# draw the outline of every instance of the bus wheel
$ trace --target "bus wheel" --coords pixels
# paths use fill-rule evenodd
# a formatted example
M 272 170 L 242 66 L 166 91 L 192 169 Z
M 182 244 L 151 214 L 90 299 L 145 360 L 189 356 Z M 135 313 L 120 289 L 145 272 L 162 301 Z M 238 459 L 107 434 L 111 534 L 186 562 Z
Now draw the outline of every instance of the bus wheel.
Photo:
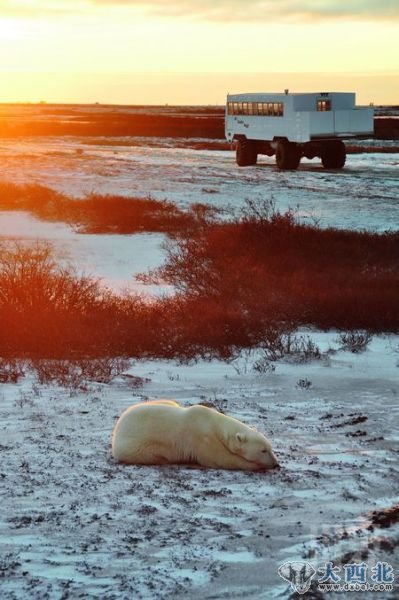
M 300 150 L 295 143 L 292 143 L 283 141 L 279 141 L 276 148 L 276 161 L 277 167 L 281 170 L 296 170 L 300 162 L 301 154 Z
M 333 140 L 324 143 L 322 148 L 321 155 L 321 160 L 324 168 L 339 169 L 343 168 L 345 164 L 346 158 L 346 151 L 345 144 L 340 140 Z
M 257 161 L 257 153 L 255 145 L 253 142 L 246 140 L 238 140 L 236 143 L 236 159 L 237 165 L 243 167 L 248 166 L 255 165 Z

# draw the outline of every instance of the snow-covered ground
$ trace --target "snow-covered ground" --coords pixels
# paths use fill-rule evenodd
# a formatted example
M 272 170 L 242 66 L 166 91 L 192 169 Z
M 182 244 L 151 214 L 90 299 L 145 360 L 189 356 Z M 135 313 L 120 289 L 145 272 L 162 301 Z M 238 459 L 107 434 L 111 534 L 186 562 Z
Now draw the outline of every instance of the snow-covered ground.
M 275 371 L 260 375 L 251 370 L 255 356 L 245 354 L 232 365 L 216 362 L 184 366 L 166 362 L 137 362 L 128 373 L 150 379 L 138 390 L 132 387 L 130 377 L 122 377 L 108 385 L 91 384 L 87 390 L 78 392 L 37 384 L 30 372 L 17 384 L 0 384 L 0 420 L 1 435 L 0 600 L 100 598 L 106 600 L 168 598 L 216 599 L 223 598 L 251 599 L 288 598 L 291 592 L 276 570 L 286 560 L 305 560 L 320 568 L 326 561 L 365 562 L 371 567 L 379 560 L 393 565 L 398 579 L 398 525 L 382 528 L 372 525 L 370 512 L 393 506 L 399 487 L 399 336 L 375 336 L 367 352 L 357 355 L 341 351 L 325 354 L 321 360 L 302 364 L 279 362 Z M 316 162 L 304 161 L 297 172 L 282 173 L 265 157 L 256 168 L 238 169 L 232 152 L 167 147 L 86 145 L 82 139 L 0 140 L 0 157 L 4 180 L 29 183 L 37 182 L 76 196 L 91 192 L 166 198 L 179 203 L 206 202 L 224 208 L 242 206 L 245 198 L 273 198 L 280 209 L 299 206 L 300 215 L 319 220 L 320 225 L 380 230 L 399 228 L 399 154 L 350 155 L 342 172 L 326 171 Z M 184 405 L 206 400 L 267 433 L 283 465 L 281 470 L 262 474 L 191 469 L 179 467 L 125 467 L 114 464 L 110 455 L 110 436 L 117 417 L 130 404 L 144 398 L 176 398 Z M 163 236 L 142 234 L 129 236 L 77 234 L 63 224 L 43 223 L 23 213 L 0 213 L 0 238 L 52 240 L 59 253 L 85 272 L 103 278 L 105 283 L 118 290 L 132 282 L 132 274 L 161 263 Z M 338 345 L 335 334 L 309 333 L 323 351 Z M 398 593 L 350 593 L 350 598 L 398 598 Z
M 243 356 L 234 366 L 216 362 L 185 366 L 164 362 L 145 362 L 132 365 L 129 373 L 150 379 L 140 390 L 129 388 L 129 378 L 121 378 L 110 385 L 93 385 L 83 393 L 73 393 L 51 386 L 38 386 L 29 376 L 16 385 L 1 385 L 0 400 L 2 507 L 0 522 L 1 553 L 0 586 L 2 599 L 81 598 L 119 599 L 214 598 L 260 599 L 289 598 L 288 585 L 278 576 L 277 567 L 288 560 L 306 560 L 316 568 L 331 560 L 340 566 L 348 549 L 353 553 L 352 562 L 366 562 L 371 570 L 377 561 L 385 561 L 397 568 L 397 526 L 371 529 L 370 512 L 392 506 L 397 500 L 398 483 L 399 359 L 399 337 L 376 337 L 365 354 L 355 355 L 342 351 L 308 364 L 279 363 L 272 374 L 256 375 L 251 368 L 255 356 Z M 114 464 L 110 454 L 110 435 L 118 415 L 130 404 L 148 398 L 175 398 L 184 405 L 208 400 L 270 436 L 282 467 L 279 471 L 256 473 L 202 470 L 179 467 L 128 467 Z M 337 346 L 333 334 L 313 334 L 321 349 Z M 350 597 L 369 598 L 376 596 L 364 593 Z M 398 597 L 388 593 L 381 598 Z
M 155 294 L 160 291 L 154 286 L 141 284 L 134 279 L 135 274 L 157 267 L 163 262 L 164 254 L 161 247 L 165 239 L 165 235 L 144 233 L 133 235 L 94 234 L 88 235 L 79 234 L 63 223 L 50 223 L 41 221 L 25 212 L 19 211 L 2 211 L 0 215 L 0 239 L 7 240 L 11 239 L 28 241 L 45 240 L 53 246 L 58 258 L 71 264 L 82 273 L 99 279 L 102 284 L 116 291 L 132 290 L 144 294 Z M 162 291 L 166 291 L 168 286 L 163 286 Z
M 37 182 L 76 196 L 92 192 L 118 194 L 141 197 L 150 195 L 157 199 L 167 199 L 183 205 L 194 202 L 209 203 L 219 207 L 240 208 L 247 198 L 274 199 L 280 209 L 299 207 L 300 211 L 319 220 L 321 225 L 351 228 L 369 228 L 382 230 L 399 227 L 399 154 L 364 154 L 348 155 L 344 171 L 324 170 L 319 160 L 309 161 L 304 158 L 297 172 L 278 172 L 274 158 L 260 157 L 257 167 L 237 168 L 233 151 L 196 150 L 181 148 L 151 146 L 152 140 L 141 146 L 111 146 L 99 143 L 87 145 L 82 139 L 68 138 L 33 138 L 26 140 L 0 140 L 0 158 L 3 174 L 1 179 L 16 182 Z
M 303 218 L 327 226 L 385 231 L 399 228 L 399 154 L 369 154 L 349 155 L 344 171 L 324 170 L 318 160 L 310 161 L 304 159 L 297 172 L 279 172 L 276 168 L 274 158 L 260 157 L 257 167 L 245 168 L 236 167 L 233 151 L 194 150 L 173 147 L 173 140 L 123 138 L 120 145 L 108 145 L 110 140 L 99 138 L 97 144 L 76 138 L 33 138 L 0 141 L 0 160 L 3 172 L 2 180 L 18 183 L 39 183 L 77 197 L 93 192 L 172 200 L 182 206 L 195 202 L 209 203 L 223 209 L 239 210 L 247 199 L 272 199 L 281 210 L 292 208 Z M 63 224 L 45 224 L 26 214 L 0 212 L 0 237 L 49 238 L 61 255 L 70 256 L 86 272 L 103 279 L 105 284 L 118 290 L 126 286 L 146 293 L 153 292 L 133 282 L 132 275 L 161 264 L 163 255 L 160 247 L 165 237 L 161 235 L 83 235 L 75 233 Z M 379 145 L 379 141 L 367 140 L 367 145 Z

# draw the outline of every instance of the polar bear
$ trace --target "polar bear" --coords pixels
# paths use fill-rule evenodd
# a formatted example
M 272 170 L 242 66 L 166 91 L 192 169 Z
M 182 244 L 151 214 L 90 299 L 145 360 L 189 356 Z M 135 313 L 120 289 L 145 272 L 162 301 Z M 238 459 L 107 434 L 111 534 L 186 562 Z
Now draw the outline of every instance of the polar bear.
M 278 463 L 270 444 L 264 435 L 236 419 L 225 415 L 212 408 L 196 405 L 185 408 L 171 400 L 156 400 L 131 406 L 118 419 L 112 435 L 112 453 L 115 460 L 125 463 L 154 465 L 169 464 L 196 464 L 207 468 L 256 471 L 277 467 Z

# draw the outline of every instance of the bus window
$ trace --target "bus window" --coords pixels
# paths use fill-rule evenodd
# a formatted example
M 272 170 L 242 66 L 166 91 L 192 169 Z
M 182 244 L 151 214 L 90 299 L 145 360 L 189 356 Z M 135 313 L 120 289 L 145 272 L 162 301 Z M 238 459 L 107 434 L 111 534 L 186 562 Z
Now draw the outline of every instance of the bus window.
M 325 112 L 326 111 L 331 111 L 331 100 L 318 100 L 317 103 L 317 111 Z

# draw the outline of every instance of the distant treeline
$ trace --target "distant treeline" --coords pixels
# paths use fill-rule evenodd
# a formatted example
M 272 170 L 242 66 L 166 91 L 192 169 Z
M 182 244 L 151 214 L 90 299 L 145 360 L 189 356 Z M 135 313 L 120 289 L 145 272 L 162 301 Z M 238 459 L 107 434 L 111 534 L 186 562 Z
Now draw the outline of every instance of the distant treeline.
M 149 114 L 137 114 L 117 112 L 88 112 L 73 114 L 63 114 L 60 110 L 55 114 L 41 116 L 36 114 L 31 117 L 25 114 L 17 118 L 8 118 L 3 116 L 0 120 L 0 137 L 39 136 L 62 136 L 66 135 L 81 136 L 134 136 L 157 137 L 191 137 L 220 139 L 224 138 L 224 119 L 222 110 L 219 114 L 157 114 L 153 112 Z
M 375 133 L 375 137 L 379 139 L 399 139 L 399 118 L 389 117 L 384 117 L 380 118 L 375 116 L 374 123 Z
M 41 136 L 133 136 L 156 137 L 180 137 L 224 139 L 224 107 L 138 107 L 132 108 L 99 106 L 75 108 L 68 105 L 34 105 L 30 106 L 4 105 L 0 107 L 0 137 Z M 377 117 L 375 119 L 375 137 L 382 139 L 399 139 L 399 119 L 392 117 Z

